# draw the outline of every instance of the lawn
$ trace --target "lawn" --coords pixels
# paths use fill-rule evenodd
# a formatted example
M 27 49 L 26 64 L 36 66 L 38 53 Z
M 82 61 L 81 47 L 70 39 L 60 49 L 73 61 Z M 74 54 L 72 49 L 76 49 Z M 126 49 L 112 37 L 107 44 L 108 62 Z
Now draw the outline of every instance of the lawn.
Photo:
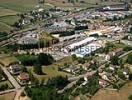
M 4 66 L 8 66 L 12 63 L 18 62 L 18 59 L 16 57 L 8 55 L 4 55 L 6 56 L 0 56 L 0 64 L 1 62 Z
M 91 100 L 128 100 L 129 95 L 131 95 L 132 93 L 132 82 L 130 82 L 126 84 L 119 90 L 119 92 L 115 91 L 117 90 L 108 90 L 102 89 L 98 91 L 95 95 L 96 96 L 93 96 Z
M 15 96 L 16 93 L 15 92 L 11 92 L 6 94 L 0 95 L 0 100 L 13 100 Z
M 0 85 L 7 84 L 8 84 L 9 88 L 12 89 L 13 87 L 13 85 L 8 81 L 2 81 L 1 83 L 0 81 Z

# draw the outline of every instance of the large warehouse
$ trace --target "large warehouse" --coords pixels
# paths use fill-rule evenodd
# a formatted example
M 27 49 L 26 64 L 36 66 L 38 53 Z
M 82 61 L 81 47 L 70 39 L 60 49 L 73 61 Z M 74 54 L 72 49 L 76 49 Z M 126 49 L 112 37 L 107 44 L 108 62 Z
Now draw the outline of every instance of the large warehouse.
M 102 47 L 104 46 L 100 43 L 96 42 L 93 42 L 89 44 L 80 48 L 76 49 L 75 51 L 71 52 L 71 55 L 75 54 L 77 57 L 81 57 L 82 58 L 87 55 L 89 55 Z
M 63 49 L 64 51 L 64 52 L 68 53 L 72 51 L 74 51 L 79 48 L 84 46 L 92 42 L 97 40 L 97 39 L 93 37 L 89 37 L 81 41 L 71 44 L 67 46 Z

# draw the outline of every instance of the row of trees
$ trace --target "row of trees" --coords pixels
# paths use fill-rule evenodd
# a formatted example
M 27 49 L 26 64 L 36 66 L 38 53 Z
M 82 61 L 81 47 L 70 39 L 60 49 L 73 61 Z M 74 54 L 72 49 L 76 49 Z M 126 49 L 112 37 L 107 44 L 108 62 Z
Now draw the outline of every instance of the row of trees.
M 66 84 L 67 86 L 68 81 L 67 78 L 66 78 L 59 76 L 57 77 L 56 77 L 48 81 L 48 84 L 45 86 L 41 84 L 39 85 L 37 85 L 33 87 L 26 87 L 25 89 L 27 96 L 28 96 L 32 99 L 30 100 L 68 100 L 68 96 L 64 94 L 59 95 L 57 92 L 57 90 L 61 87 L 59 86 L 64 87 Z
M 54 62 L 54 58 L 49 54 L 41 53 L 37 56 L 33 55 L 24 55 L 18 56 L 18 58 L 24 66 L 35 66 L 33 68 L 35 73 L 40 75 L 43 74 L 42 67 L 42 65 L 49 65 L 53 63 Z
M 37 55 L 29 55 L 31 54 L 24 55 L 20 55 L 16 56 L 21 62 L 23 65 L 28 66 L 32 66 L 36 64 L 45 65 L 49 65 L 53 63 L 54 62 L 54 58 L 49 54 L 44 53 L 40 53 L 40 54 L 36 56 Z

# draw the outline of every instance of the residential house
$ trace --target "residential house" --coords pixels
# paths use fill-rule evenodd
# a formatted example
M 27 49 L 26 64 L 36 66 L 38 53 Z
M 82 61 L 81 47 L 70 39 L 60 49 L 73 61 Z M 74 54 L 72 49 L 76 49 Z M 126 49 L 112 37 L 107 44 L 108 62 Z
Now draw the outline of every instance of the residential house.
M 9 70 L 11 74 L 19 74 L 21 71 L 21 66 L 18 64 L 13 64 L 15 65 L 10 65 Z
M 30 77 L 29 79 L 29 74 L 24 72 L 23 73 L 19 73 L 21 74 L 17 77 L 17 79 L 21 85 L 24 85 L 29 83 Z

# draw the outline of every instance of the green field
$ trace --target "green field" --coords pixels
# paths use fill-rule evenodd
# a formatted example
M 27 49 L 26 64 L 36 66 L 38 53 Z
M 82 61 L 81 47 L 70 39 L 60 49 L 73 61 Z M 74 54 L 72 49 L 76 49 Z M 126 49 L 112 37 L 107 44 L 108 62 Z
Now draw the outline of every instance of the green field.
M 1 8 L 0 8 L 0 18 L 2 16 L 15 15 L 19 12 L 17 12 L 9 9 Z
M 43 71 L 45 75 L 38 75 L 34 74 L 33 69 L 33 67 L 29 67 L 28 69 L 29 71 L 30 69 L 31 73 L 32 71 L 35 76 L 36 77 L 40 80 L 44 79 L 46 82 L 49 78 L 50 79 L 57 76 L 65 76 L 63 77 L 71 75 L 71 74 L 65 72 L 59 71 L 58 72 L 58 67 L 60 67 L 64 66 L 65 63 L 69 64 L 73 63 L 73 59 L 72 61 L 71 57 L 67 57 L 63 59 L 54 63 L 51 65 L 47 66 L 43 66 Z
M 0 22 L 2 22 L 8 25 L 12 25 L 20 19 L 18 16 L 14 15 L 7 15 L 9 16 L 0 17 Z
M 4 23 L 0 22 L 0 31 L 3 32 L 10 32 L 11 29 L 12 31 L 12 27 Z
M 13 29 L 12 28 L 10 25 L 14 24 L 14 22 L 15 22 L 19 19 L 16 15 L 19 13 L 22 13 L 33 10 L 34 9 L 38 9 L 36 8 L 38 4 L 37 0 L 0 0 L 0 31 L 4 31 L 8 32 Z M 104 5 L 108 5 L 117 3 L 119 2 L 100 2 L 100 0 L 83 0 L 86 2 L 84 3 L 78 3 L 72 4 L 67 2 L 67 0 L 65 0 L 65 3 L 63 2 L 64 0 L 45 0 L 45 4 L 41 4 L 41 7 L 45 8 L 43 9 L 48 9 L 54 7 L 54 6 L 61 7 L 65 8 L 65 9 L 69 8 L 73 9 L 74 8 L 80 8 L 95 7 Z M 117 1 L 119 0 L 114 0 Z
M 12 63 L 18 62 L 18 59 L 16 57 L 8 55 L 0 55 L 0 63 L 4 65 L 4 66 L 8 66 Z

